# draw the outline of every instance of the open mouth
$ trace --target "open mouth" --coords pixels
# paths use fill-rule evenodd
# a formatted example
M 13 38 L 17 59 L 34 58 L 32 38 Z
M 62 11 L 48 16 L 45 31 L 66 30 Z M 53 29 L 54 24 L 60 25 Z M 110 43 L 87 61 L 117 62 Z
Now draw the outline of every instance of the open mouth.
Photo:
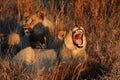
M 83 46 L 83 31 L 79 29 L 74 32 L 73 33 L 73 42 L 77 47 L 82 48 Z

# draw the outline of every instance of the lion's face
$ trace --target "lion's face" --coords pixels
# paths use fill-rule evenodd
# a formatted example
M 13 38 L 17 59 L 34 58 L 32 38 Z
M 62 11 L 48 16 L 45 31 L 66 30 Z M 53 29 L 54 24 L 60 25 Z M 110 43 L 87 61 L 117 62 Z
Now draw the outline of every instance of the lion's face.
M 76 27 L 74 28 L 73 28 L 72 32 L 72 36 L 73 44 L 77 46 L 78 48 L 82 48 L 84 45 L 83 43 L 84 39 L 83 41 L 84 31 L 82 27 L 79 27 L 81 28 Z
M 86 47 L 86 43 L 85 32 L 83 28 L 81 27 L 76 27 L 72 28 L 68 33 L 67 32 L 65 37 L 64 40 L 66 47 L 67 47 L 72 50 L 77 48 L 82 49 L 84 49 Z
M 27 18 L 25 22 L 24 20 L 25 24 L 24 22 L 24 27 L 25 29 L 30 28 L 32 28 L 30 29 L 34 28 L 35 25 L 40 22 L 42 23 L 44 19 L 44 13 L 40 12 L 37 13 L 32 15 Z
M 72 59 L 77 60 L 79 60 L 83 62 L 86 61 L 87 57 L 86 50 L 85 52 L 86 44 L 85 32 L 84 29 L 81 27 L 75 27 L 71 29 L 67 32 L 66 31 L 66 35 L 64 37 L 60 32 L 58 38 L 60 37 L 61 39 L 60 35 L 62 35 L 64 38 L 63 45 L 60 52 L 60 56 L 62 61 L 68 61 Z M 63 33 L 64 35 L 64 32 Z

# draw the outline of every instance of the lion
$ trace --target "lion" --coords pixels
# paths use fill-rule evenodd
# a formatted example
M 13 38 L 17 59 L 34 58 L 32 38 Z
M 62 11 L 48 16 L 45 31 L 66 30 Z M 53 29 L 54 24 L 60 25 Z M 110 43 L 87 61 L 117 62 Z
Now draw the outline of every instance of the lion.
M 18 60 L 16 61 L 22 62 L 28 65 L 30 65 L 34 63 L 35 61 L 35 53 L 33 49 L 29 46 L 30 47 L 27 47 L 19 51 L 13 58 L 13 60 Z M 28 57 L 28 55 L 29 55 L 29 56 Z
M 26 25 L 24 27 L 25 29 L 29 29 L 29 28 L 33 29 L 36 24 L 41 23 L 45 26 L 43 27 L 47 27 L 50 31 L 53 31 L 54 25 L 52 22 L 53 21 L 51 21 L 45 16 L 44 12 L 38 12 L 28 17 L 24 25 Z
M 27 47 L 23 49 L 16 54 L 16 55 L 13 59 L 13 61 L 16 61 L 27 65 L 30 66 L 34 67 L 38 69 L 38 71 L 41 70 L 43 70 L 43 72 L 47 70 L 47 71 L 51 69 L 56 65 L 57 65 L 57 52 L 53 49 L 48 49 L 50 50 L 46 49 L 34 49 L 31 47 Z
M 73 61 L 80 61 L 84 63 L 85 61 L 86 63 L 87 58 L 86 49 L 85 51 L 86 45 L 87 41 L 86 43 L 85 31 L 83 27 L 78 27 L 76 26 L 73 28 L 68 32 L 63 31 L 58 35 L 59 38 L 61 39 L 63 37 L 64 39 L 63 40 L 63 44 L 59 52 L 60 60 L 60 62 L 68 62 L 72 60 Z M 60 34 L 62 37 L 59 36 Z M 63 32 L 63 34 L 62 36 L 62 32 Z
M 54 67 L 56 65 L 60 63 L 68 63 L 72 61 L 76 62 L 76 61 L 80 62 L 85 63 L 87 59 L 87 55 L 85 50 L 86 46 L 86 41 L 85 32 L 83 28 L 81 27 L 75 27 L 72 29 L 68 32 L 67 32 L 62 35 L 62 32 L 60 32 L 59 36 L 58 34 L 59 38 L 61 34 L 63 38 L 64 38 L 63 41 L 62 46 L 60 48 L 56 49 L 42 49 L 26 48 L 22 49 L 21 51 L 17 53 L 17 55 L 13 58 L 16 60 L 20 61 L 20 60 L 24 62 L 29 65 L 31 65 L 31 64 L 40 68 L 40 69 L 44 68 L 49 69 L 50 67 Z M 65 36 L 63 36 L 64 34 Z

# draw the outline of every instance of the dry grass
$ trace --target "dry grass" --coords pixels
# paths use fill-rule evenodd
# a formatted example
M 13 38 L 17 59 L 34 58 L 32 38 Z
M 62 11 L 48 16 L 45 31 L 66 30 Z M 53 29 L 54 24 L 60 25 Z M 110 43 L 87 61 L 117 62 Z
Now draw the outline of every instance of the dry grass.
M 90 80 L 94 79 L 99 80 L 97 79 L 110 80 L 119 80 L 120 78 L 120 61 L 119 63 L 120 57 L 120 28 L 120 1 L 118 0 L 89 0 L 91 1 L 85 0 L 66 0 L 62 1 L 52 0 L 45 1 L 47 0 L 37 0 L 36 2 L 33 0 L 25 0 L 25 3 L 24 1 L 21 7 L 20 5 L 20 0 L 15 1 L 5 0 L 1 0 L 0 3 L 0 34 L 3 34 L 0 38 L 1 39 L 0 44 L 2 43 L 7 34 L 9 34 L 9 30 L 8 27 L 13 28 L 11 27 L 15 26 L 16 20 L 18 20 L 18 24 L 21 20 L 25 19 L 26 16 L 24 16 L 25 12 L 29 13 L 27 15 L 34 13 L 35 13 L 36 10 L 40 11 L 44 11 L 47 17 L 54 22 L 55 26 L 54 33 L 56 38 L 56 36 L 58 31 L 61 30 L 67 30 L 73 26 L 75 24 L 77 24 L 84 27 L 86 31 L 87 43 L 88 41 L 86 50 L 89 56 L 88 61 L 85 66 L 83 64 L 79 64 L 72 66 L 74 65 L 70 63 L 69 65 L 61 64 L 55 67 L 52 72 L 48 73 L 44 75 L 44 80 L 48 79 L 52 80 L 56 80 L 60 79 L 61 80 L 68 79 L 72 80 L 77 79 L 90 79 Z M 38 80 L 43 77 L 40 77 L 38 72 L 28 70 L 22 65 L 10 62 L 9 60 L 0 60 L 0 79 L 5 80 L 22 80 L 20 79 L 26 80 L 30 80 L 34 79 Z M 15 21 L 12 20 L 15 19 Z

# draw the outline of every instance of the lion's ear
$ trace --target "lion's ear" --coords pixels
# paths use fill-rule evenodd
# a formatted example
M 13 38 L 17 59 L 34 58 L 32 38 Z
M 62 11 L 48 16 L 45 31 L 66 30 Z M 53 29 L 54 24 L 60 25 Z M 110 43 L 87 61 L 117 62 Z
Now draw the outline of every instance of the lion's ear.
M 63 40 L 66 34 L 66 31 L 59 31 L 58 34 L 58 39 Z

